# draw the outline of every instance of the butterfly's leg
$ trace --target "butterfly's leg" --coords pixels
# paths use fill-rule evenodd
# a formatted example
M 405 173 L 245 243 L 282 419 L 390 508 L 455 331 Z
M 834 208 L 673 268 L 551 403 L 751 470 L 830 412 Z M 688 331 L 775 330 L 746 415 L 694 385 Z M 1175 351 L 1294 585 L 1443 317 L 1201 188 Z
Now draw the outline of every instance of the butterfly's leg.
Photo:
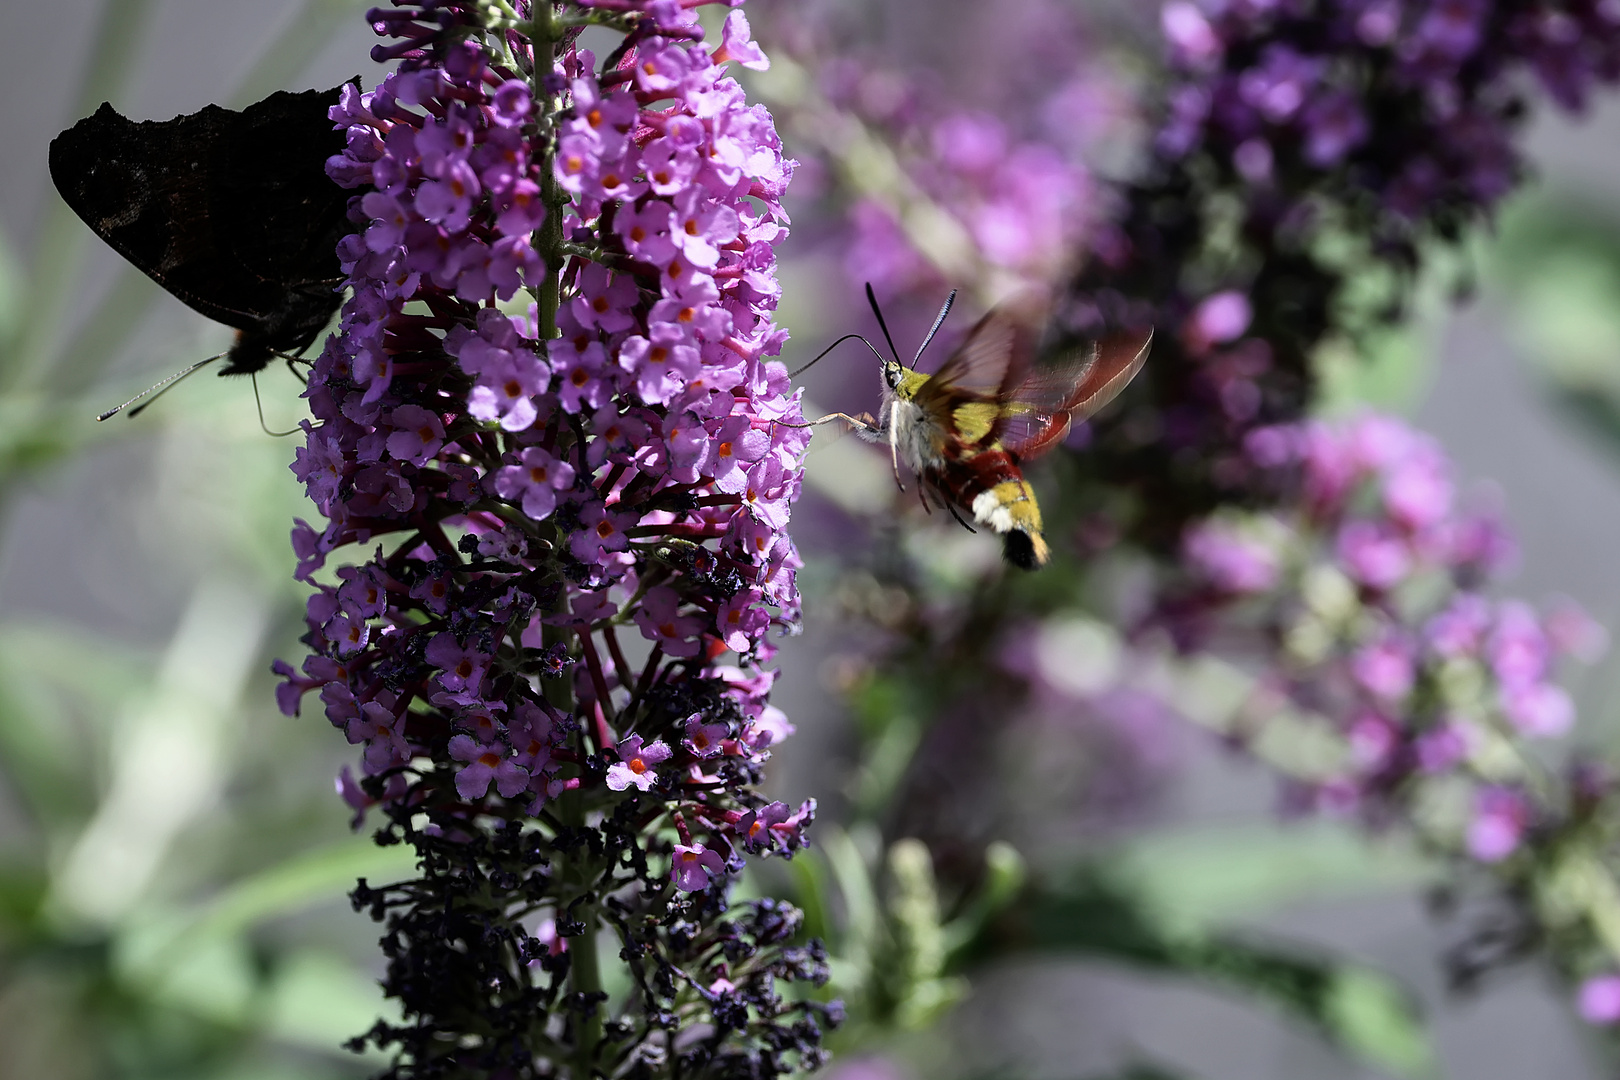
M 932 509 L 927 498 L 925 487 L 920 482 L 918 487 L 919 499 L 926 514 L 931 515 Z
M 296 428 L 285 431 L 277 432 L 268 428 L 264 416 L 262 402 L 257 384 L 257 372 L 250 372 L 250 376 L 254 390 L 255 401 L 260 425 L 265 434 L 274 437 L 285 437 L 297 433 L 300 429 Z

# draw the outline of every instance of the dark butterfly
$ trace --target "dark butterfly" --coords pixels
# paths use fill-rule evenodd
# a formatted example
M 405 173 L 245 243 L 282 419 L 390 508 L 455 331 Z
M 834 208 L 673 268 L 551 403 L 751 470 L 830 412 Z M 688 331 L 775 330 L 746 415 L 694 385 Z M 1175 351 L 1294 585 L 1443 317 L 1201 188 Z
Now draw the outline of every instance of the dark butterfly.
M 326 91 L 277 92 L 238 113 L 215 105 L 165 121 L 130 121 L 107 104 L 52 140 L 49 156 L 50 175 L 65 202 L 108 244 L 178 299 L 205 316 L 239 330 L 220 375 L 250 374 L 263 370 L 277 354 L 301 352 L 313 343 L 340 305 L 343 278 L 334 248 L 353 227 L 345 211 L 354 192 L 340 187 L 325 174 L 326 158 L 343 150 L 344 140 L 327 115 L 343 87 Z

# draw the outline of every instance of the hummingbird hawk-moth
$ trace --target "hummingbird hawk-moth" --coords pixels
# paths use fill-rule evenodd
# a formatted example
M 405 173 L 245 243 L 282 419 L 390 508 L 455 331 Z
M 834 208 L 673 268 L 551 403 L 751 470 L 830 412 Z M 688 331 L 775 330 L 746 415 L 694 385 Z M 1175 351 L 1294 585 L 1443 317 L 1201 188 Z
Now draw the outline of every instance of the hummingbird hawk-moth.
M 925 505 L 930 497 L 954 514 L 960 508 L 1001 536 L 1007 561 L 1029 571 L 1044 565 L 1049 557 L 1038 502 L 1021 469 L 1021 464 L 1046 452 L 1063 440 L 1075 420 L 1085 420 L 1110 402 L 1142 368 L 1151 343 L 1151 331 L 1117 333 L 1041 365 L 1032 362 L 1040 326 L 1022 309 L 1004 306 L 992 310 L 971 329 L 963 342 L 932 375 L 917 371 L 914 366 L 950 310 L 955 293 L 946 301 L 910 368 L 902 364 L 869 284 L 866 291 L 894 358 L 878 354 L 885 388 L 879 418 L 834 414 L 821 420 L 840 418 L 852 424 L 863 437 L 888 444 L 898 484 L 901 462 L 919 478 Z

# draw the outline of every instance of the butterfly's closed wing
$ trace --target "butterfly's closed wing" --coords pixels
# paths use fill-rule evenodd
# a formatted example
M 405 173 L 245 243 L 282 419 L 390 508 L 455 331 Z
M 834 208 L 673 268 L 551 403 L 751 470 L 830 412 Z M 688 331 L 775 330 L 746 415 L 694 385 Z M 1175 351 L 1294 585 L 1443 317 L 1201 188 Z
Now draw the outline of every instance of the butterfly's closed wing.
M 327 112 L 338 100 L 341 87 L 326 91 L 278 92 L 238 113 L 214 105 L 164 122 L 128 120 L 107 104 L 52 140 L 49 161 L 52 178 L 64 201 L 109 245 L 184 303 L 208 317 L 242 332 L 223 375 L 263 369 L 275 351 L 300 351 L 313 341 L 341 303 L 335 290 L 343 280 L 334 248 L 347 231 L 346 206 L 353 193 L 341 188 L 325 175 L 325 158 L 342 150 L 343 136 L 333 129 Z

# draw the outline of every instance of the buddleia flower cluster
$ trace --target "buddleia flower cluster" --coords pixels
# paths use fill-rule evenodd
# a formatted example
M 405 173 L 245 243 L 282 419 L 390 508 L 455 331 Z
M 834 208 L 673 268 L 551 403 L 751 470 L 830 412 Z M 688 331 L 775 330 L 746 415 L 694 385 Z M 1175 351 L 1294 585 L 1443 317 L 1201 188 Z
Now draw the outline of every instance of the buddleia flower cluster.
M 765 24 L 785 71 L 765 86 L 800 151 L 809 154 L 811 174 L 836 181 L 820 190 L 832 215 L 824 234 L 840 251 L 852 298 L 869 281 L 886 303 L 914 302 L 931 312 L 950 288 L 960 288 L 987 307 L 1022 287 L 1048 288 L 1072 271 L 1110 207 L 1087 163 L 1123 125 L 1128 96 L 1079 30 L 1073 6 L 1039 0 L 987 9 L 967 4 L 932 5 L 926 13 L 962 31 L 929 44 L 937 52 L 929 69 L 905 65 L 909 41 L 885 40 L 885 28 L 906 25 L 907 19 L 817 2 L 778 6 Z M 993 35 L 974 32 L 979 20 L 996 25 Z
M 1543 745 L 1573 732 L 1576 706 L 1558 678 L 1569 660 L 1594 661 L 1606 648 L 1606 633 L 1568 599 L 1537 610 L 1521 600 L 1492 597 L 1492 582 L 1515 553 L 1490 508 L 1467 508 L 1437 443 L 1392 417 L 1370 414 L 1346 423 L 1313 422 L 1256 429 L 1246 447 L 1257 469 L 1287 493 L 1288 511 L 1223 511 L 1191 526 L 1184 537 L 1182 585 L 1167 593 L 1156 620 L 1186 650 L 1199 649 L 1257 669 L 1253 687 L 1225 730 L 1277 766 L 1288 780 L 1286 807 L 1356 817 L 1376 830 L 1399 827 L 1476 878 L 1494 882 L 1509 917 L 1462 939 L 1449 958 L 1453 976 L 1465 983 L 1514 954 L 1545 947 L 1565 974 L 1606 980 L 1620 962 L 1620 940 L 1613 923 L 1612 843 L 1620 824 L 1617 778 L 1597 762 Z M 1620 1010 L 1583 1000 L 1582 1011 L 1597 1023 L 1620 1022 Z M 1276 750 L 1289 743 L 1319 746 L 1311 755 Z
M 1269 483 L 1244 452 L 1245 435 L 1255 427 L 1296 420 L 1310 403 L 1316 358 L 1324 344 L 1358 351 L 1404 314 L 1425 255 L 1488 222 L 1501 200 L 1527 178 L 1518 141 L 1527 119 L 1545 98 L 1563 110 L 1579 111 L 1596 90 L 1620 81 L 1620 19 L 1607 3 L 1522 3 L 1481 0 L 1303 0 L 1281 3 L 1215 3 L 1175 0 L 1161 9 L 1166 65 L 1162 105 L 1143 170 L 1123 191 L 1126 209 L 1070 292 L 1075 336 L 1085 338 L 1121 311 L 1142 310 L 1158 328 L 1154 358 L 1137 390 L 1154 404 L 1131 425 L 1103 425 L 1097 453 L 1087 459 L 1101 485 L 1139 491 L 1142 509 L 1122 526 L 1162 554 L 1173 554 L 1184 526 L 1225 501 L 1252 498 Z
M 1256 430 L 1248 443 L 1258 465 L 1298 490 L 1296 511 L 1224 512 L 1192 526 L 1183 541 L 1188 586 L 1165 601 L 1161 618 L 1185 647 L 1209 644 L 1214 627 L 1230 637 L 1240 625 L 1269 636 L 1276 661 L 1250 716 L 1257 737 L 1268 713 L 1300 710 L 1333 723 L 1344 739 L 1345 755 L 1295 795 L 1324 809 L 1383 817 L 1441 777 L 1467 776 L 1472 788 L 1457 819 L 1456 843 L 1482 862 L 1498 862 L 1514 852 L 1528 822 L 1507 810 L 1525 773 L 1511 764 L 1522 741 L 1566 735 L 1574 723 L 1574 703 L 1554 678 L 1557 658 L 1577 653 L 1592 659 L 1602 632 L 1567 601 L 1541 616 L 1521 600 L 1493 600 L 1483 591 L 1513 555 L 1512 544 L 1489 509 L 1462 509 L 1447 460 L 1435 441 L 1391 417 L 1371 413 L 1345 425 L 1316 422 Z
M 819 1064 L 821 1031 L 838 1011 L 784 985 L 826 981 L 820 945 L 801 941 L 799 912 L 768 899 L 730 906 L 727 889 L 749 854 L 790 856 L 803 845 L 814 802 L 791 808 L 755 792 L 765 759 L 792 727 L 771 704 L 770 630 L 796 624 L 798 557 L 786 530 L 809 433 L 777 351 L 775 247 L 787 234 L 781 199 L 792 172 L 766 110 L 748 104 L 728 65 L 766 66 L 740 10 L 731 12 L 712 47 L 687 4 L 626 2 L 585 4 L 405 4 L 369 12 L 380 60 L 399 63 L 374 91 L 348 87 L 331 117 L 347 139 L 328 174 L 356 192 L 340 256 L 352 295 L 309 377 L 306 440 L 293 467 L 326 524 L 297 526 L 298 579 L 313 584 L 302 670 L 279 664 L 285 712 L 311 692 L 360 754 L 359 779 L 346 769 L 340 789 L 358 814 L 381 810 L 380 841 L 415 845 L 420 878 L 357 889 L 353 901 L 385 924 L 386 990 L 403 1006 L 403 1024 L 380 1023 L 369 1038 L 396 1053 L 389 1076 L 768 1076 Z M 605 58 L 578 44 L 587 25 L 614 32 Z

